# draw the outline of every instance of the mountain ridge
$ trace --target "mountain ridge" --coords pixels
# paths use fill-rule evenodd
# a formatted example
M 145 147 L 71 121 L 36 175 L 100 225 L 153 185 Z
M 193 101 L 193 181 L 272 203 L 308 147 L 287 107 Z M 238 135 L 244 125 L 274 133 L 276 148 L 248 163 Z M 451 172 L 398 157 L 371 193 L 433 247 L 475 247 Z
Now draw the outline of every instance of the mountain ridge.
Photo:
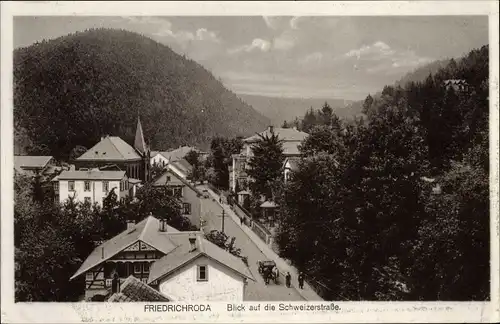
M 250 135 L 267 127 L 269 120 L 235 95 L 201 65 L 176 53 L 168 47 L 140 34 L 124 30 L 99 28 L 75 33 L 16 49 L 14 53 L 14 103 L 15 151 L 31 154 L 49 154 L 59 157 L 66 157 L 75 146 L 80 145 L 90 148 L 104 135 L 119 136 L 132 144 L 138 115 L 140 117 L 146 139 L 152 148 L 163 150 L 187 144 L 207 149 L 213 136 L 233 137 Z

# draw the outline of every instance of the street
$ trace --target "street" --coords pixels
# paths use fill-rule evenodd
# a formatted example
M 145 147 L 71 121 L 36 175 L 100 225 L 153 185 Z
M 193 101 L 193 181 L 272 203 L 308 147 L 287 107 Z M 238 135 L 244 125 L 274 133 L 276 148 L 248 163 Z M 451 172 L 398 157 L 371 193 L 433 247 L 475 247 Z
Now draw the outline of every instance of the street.
M 266 260 L 266 258 L 260 250 L 250 239 L 244 231 L 233 221 L 231 217 L 225 217 L 224 224 L 224 232 L 230 237 L 236 237 L 235 245 L 241 249 L 241 255 L 248 257 L 249 268 L 255 280 L 256 281 L 249 280 L 246 289 L 244 299 L 246 301 L 302 301 L 304 300 L 293 286 L 296 285 L 296 278 L 292 278 L 292 288 L 286 288 L 284 281 L 284 276 L 280 274 L 279 281 L 277 285 L 272 282 L 266 286 L 262 277 L 259 273 L 257 262 L 260 260 Z M 222 209 L 219 203 L 211 199 L 202 199 L 202 208 L 203 218 L 205 222 L 203 228 L 206 234 L 212 230 L 217 230 L 221 231 L 222 225 Z

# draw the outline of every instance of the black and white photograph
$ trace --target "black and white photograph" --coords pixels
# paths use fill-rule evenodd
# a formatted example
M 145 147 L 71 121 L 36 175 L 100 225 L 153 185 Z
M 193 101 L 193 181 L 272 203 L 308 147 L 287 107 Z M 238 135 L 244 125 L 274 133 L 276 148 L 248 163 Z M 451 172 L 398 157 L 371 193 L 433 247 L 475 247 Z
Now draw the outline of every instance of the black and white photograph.
M 115 303 L 169 304 L 205 305 L 220 302 L 228 312 L 245 312 L 253 304 L 279 303 L 279 311 L 287 312 L 297 304 L 325 304 L 318 310 L 343 313 L 337 302 L 498 302 L 498 241 L 498 206 L 498 71 L 491 75 L 492 61 L 498 70 L 498 35 L 492 38 L 491 15 L 485 14 L 368 15 L 304 14 L 207 14 L 172 14 L 164 10 L 154 14 L 155 3 L 146 14 L 70 14 L 48 13 L 11 15 L 10 49 L 2 42 L 2 58 L 7 51 L 11 69 L 2 71 L 2 148 L 2 187 L 2 283 L 12 273 L 12 304 L 37 302 L 124 305 Z M 478 1 L 483 7 L 498 10 L 493 1 Z M 6 237 L 6 220 L 13 232 Z M 13 253 L 4 254 L 5 243 Z M 305 323 L 308 313 L 299 313 Z

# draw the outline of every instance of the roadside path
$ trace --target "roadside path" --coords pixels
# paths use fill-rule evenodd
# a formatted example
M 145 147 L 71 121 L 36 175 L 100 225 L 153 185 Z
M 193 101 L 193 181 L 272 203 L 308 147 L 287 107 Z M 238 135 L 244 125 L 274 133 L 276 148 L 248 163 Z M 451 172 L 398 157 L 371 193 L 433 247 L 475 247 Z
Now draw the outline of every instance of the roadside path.
M 221 230 L 222 207 L 227 215 L 225 218 L 225 231 L 227 235 L 236 237 L 236 246 L 242 249 L 242 254 L 247 256 L 251 272 L 260 284 L 264 285 L 263 289 L 280 290 L 280 294 L 293 290 L 301 298 L 297 300 L 324 301 L 305 281 L 304 285 L 304 289 L 298 289 L 298 271 L 278 255 L 266 244 L 247 226 L 240 223 L 240 219 L 233 211 L 228 204 L 223 203 L 219 203 L 219 196 L 205 185 L 200 185 L 201 189 L 207 191 L 213 199 L 205 199 L 207 206 L 211 205 L 214 209 L 212 215 L 210 210 L 203 209 L 206 216 L 206 228 Z M 272 282 L 269 286 L 265 286 L 257 268 L 257 261 L 266 259 L 275 261 L 280 271 L 280 285 L 273 287 Z M 284 284 L 284 276 L 288 270 L 292 277 L 292 288 L 287 288 Z M 283 298 L 277 300 L 296 300 Z M 250 283 L 247 289 L 251 292 Z M 286 289 L 282 292 L 278 287 Z M 264 299 L 272 301 L 277 299 Z M 292 297 L 292 294 L 287 295 Z

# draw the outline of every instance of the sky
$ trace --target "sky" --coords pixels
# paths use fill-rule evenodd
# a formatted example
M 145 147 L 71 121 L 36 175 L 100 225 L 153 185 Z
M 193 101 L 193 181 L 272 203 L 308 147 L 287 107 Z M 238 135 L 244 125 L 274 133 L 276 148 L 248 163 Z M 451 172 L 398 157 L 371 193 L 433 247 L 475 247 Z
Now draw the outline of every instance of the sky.
M 170 47 L 179 54 L 183 54 L 204 66 L 223 82 L 226 87 L 237 93 L 281 97 L 316 98 L 330 98 L 359 100 L 382 89 L 384 85 L 392 84 L 408 72 L 435 60 L 461 56 L 473 49 L 488 44 L 488 21 L 486 16 L 392 16 L 362 17 L 340 16 L 296 17 L 272 16 L 216 17 L 212 16 L 182 17 L 116 16 L 112 17 L 94 16 L 14 17 L 14 48 L 27 46 L 37 41 L 54 38 L 78 31 L 99 27 L 124 29 L 140 33 Z

